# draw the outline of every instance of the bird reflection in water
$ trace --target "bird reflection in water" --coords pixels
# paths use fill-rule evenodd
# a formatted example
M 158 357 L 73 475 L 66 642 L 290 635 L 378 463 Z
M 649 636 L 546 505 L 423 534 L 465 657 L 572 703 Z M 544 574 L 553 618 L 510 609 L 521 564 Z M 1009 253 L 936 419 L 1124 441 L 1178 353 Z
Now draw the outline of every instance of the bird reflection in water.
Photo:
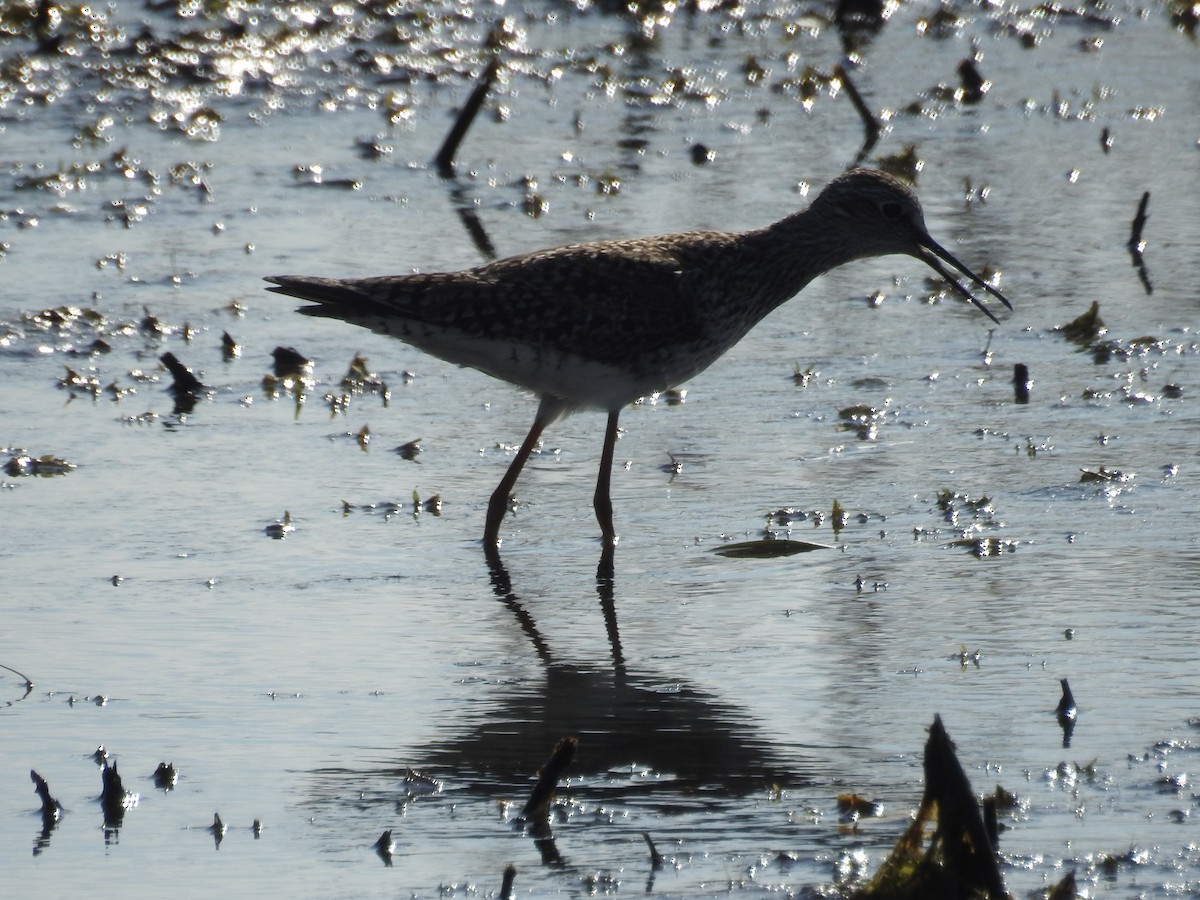
M 618 627 L 614 549 L 609 545 L 602 549 L 594 580 L 611 654 L 611 666 L 579 666 L 557 659 L 535 619 L 514 588 L 513 578 L 496 550 L 486 554 L 491 585 L 497 599 L 508 609 L 537 655 L 544 676 L 538 689 L 532 690 L 528 682 L 496 686 L 505 693 L 488 702 L 487 711 L 473 727 L 427 749 L 420 764 L 450 782 L 493 795 L 498 784 L 516 790 L 541 767 L 562 737 L 578 737 L 579 745 L 570 769 L 573 795 L 620 801 L 635 797 L 693 796 L 698 790 L 713 789 L 740 796 L 772 786 L 797 785 L 807 780 L 804 773 L 786 762 L 738 709 L 676 679 L 632 674 L 626 663 Z M 546 864 L 562 863 L 551 836 L 534 834 Z

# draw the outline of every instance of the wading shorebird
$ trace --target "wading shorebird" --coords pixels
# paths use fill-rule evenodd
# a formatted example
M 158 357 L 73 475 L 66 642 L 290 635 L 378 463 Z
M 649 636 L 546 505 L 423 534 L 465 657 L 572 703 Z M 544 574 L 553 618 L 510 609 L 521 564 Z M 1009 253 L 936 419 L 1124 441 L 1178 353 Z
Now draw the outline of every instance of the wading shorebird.
M 484 531 L 484 546 L 494 550 L 517 478 L 545 428 L 566 413 L 585 408 L 606 410 L 608 418 L 594 498 L 595 512 L 606 544 L 616 543 L 609 486 L 620 412 L 625 406 L 650 393 L 677 386 L 709 367 L 761 320 L 824 272 L 858 259 L 903 253 L 923 261 L 998 324 L 994 315 L 947 268 L 947 264 L 1011 309 L 1010 301 L 930 237 L 917 196 L 901 182 L 876 170 L 854 169 L 833 180 L 806 209 L 761 229 L 742 232 L 693 231 L 652 237 L 582 243 L 528 253 L 457 272 L 340 279 L 300 276 L 270 276 L 271 290 L 318 304 L 299 309 L 304 314 L 343 320 L 401 340 L 449 362 L 472 367 L 534 393 L 540 400 L 533 424 L 489 502 Z

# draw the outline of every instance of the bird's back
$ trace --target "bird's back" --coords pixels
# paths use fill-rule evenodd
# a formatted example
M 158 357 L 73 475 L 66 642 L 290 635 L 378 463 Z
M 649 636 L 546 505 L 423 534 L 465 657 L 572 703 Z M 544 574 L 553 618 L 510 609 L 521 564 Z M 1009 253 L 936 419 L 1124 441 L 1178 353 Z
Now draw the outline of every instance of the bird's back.
M 272 277 L 275 291 L 315 302 L 316 306 L 301 308 L 305 314 L 344 320 L 404 340 L 440 358 L 479 369 L 542 394 L 577 392 L 580 405 L 608 405 L 614 392 L 626 403 L 648 392 L 677 384 L 709 365 L 725 348 L 709 326 L 710 301 L 724 257 L 740 236 L 716 232 L 692 232 L 653 238 L 576 244 L 504 259 L 460 272 L 416 274 L 345 280 L 289 276 Z M 563 386 L 564 370 L 574 367 L 590 380 L 602 378 L 624 384 Z M 588 394 L 605 394 L 604 404 Z

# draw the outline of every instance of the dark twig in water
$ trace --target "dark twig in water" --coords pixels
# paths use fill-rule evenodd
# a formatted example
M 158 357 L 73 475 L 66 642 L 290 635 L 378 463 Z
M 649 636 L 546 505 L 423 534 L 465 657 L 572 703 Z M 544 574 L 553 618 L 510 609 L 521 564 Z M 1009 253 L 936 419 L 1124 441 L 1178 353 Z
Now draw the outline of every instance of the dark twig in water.
M 178 778 L 178 773 L 173 763 L 168 763 L 164 761 L 159 763 L 152 775 L 153 780 L 156 788 L 165 791 L 169 791 L 176 785 Z
M 388 868 L 393 865 L 393 857 L 395 846 L 391 829 L 384 831 L 373 846 L 377 854 Z
M 657 849 L 649 833 L 643 830 L 642 835 L 649 849 L 652 869 L 656 871 L 662 868 L 663 862 L 663 858 Z
M 312 365 L 311 361 L 294 348 L 278 346 L 271 353 L 273 360 L 273 371 L 276 378 L 299 378 L 307 374 Z
M 867 106 L 865 102 L 846 72 L 840 64 L 834 67 L 834 74 L 842 83 L 847 95 L 863 121 L 866 134 L 865 140 L 856 157 L 855 166 L 861 163 L 877 143 L 881 130 L 881 126 L 877 118 Z
M 1078 708 L 1067 679 L 1060 679 L 1062 694 L 1058 705 L 1056 708 L 1056 715 L 1061 719 L 1069 719 L 1074 720 L 1078 714 Z
M 114 760 L 110 765 L 106 759 L 102 771 L 102 791 L 100 799 L 105 828 L 115 829 L 120 827 L 129 801 Z
M 559 779 L 571 762 L 578 745 L 578 738 L 569 737 L 561 740 L 556 747 L 551 758 L 541 769 L 538 780 L 534 787 L 528 800 L 522 810 L 522 817 L 533 824 L 543 824 L 547 822 L 549 810 Z
M 1078 709 L 1067 679 L 1060 679 L 1062 693 L 1059 703 L 1056 708 L 1056 716 L 1063 733 L 1063 748 L 1069 748 L 1078 715 Z
M 454 173 L 454 157 L 462 140 L 473 123 L 499 71 L 499 61 L 494 57 L 481 75 L 474 89 L 459 114 L 435 158 L 435 164 L 442 177 L 452 177 Z
M 198 379 L 190 369 L 181 363 L 173 353 L 167 352 L 160 357 L 160 361 L 167 369 L 171 375 L 173 380 L 170 390 L 176 394 L 195 393 L 202 391 L 204 387 L 203 383 Z
M 500 900 L 511 900 L 514 896 L 514 884 L 516 873 L 516 866 L 509 862 L 504 871 L 502 884 L 499 895 Z
M 1052 888 L 1046 896 L 1048 900 L 1075 900 L 1078 896 L 1078 892 L 1075 873 L 1073 870 L 1066 874 L 1060 882 Z
M 1131 236 L 1128 243 L 1130 251 L 1140 256 L 1146 246 L 1141 234 L 1148 219 L 1147 210 L 1151 192 L 1143 192 L 1136 215 L 1131 223 Z
M 1028 404 L 1030 397 L 1030 391 L 1031 381 L 1028 368 L 1024 363 L 1016 363 L 1014 367 L 1013 381 L 1015 398 L 1015 402 L 1019 404 Z
M 41 800 L 41 815 L 45 824 L 50 825 L 60 818 L 62 810 L 62 805 L 51 794 L 47 783 L 36 771 L 31 769 L 30 773 L 31 779 L 35 786 L 35 791 Z
M 34 683 L 25 675 L 12 667 L 0 663 L 0 667 L 15 674 L 24 681 L 24 686 L 28 691 L 34 687 Z
M 1150 194 L 1148 191 L 1143 193 L 1137 212 L 1131 224 L 1131 235 L 1127 245 L 1135 268 L 1147 294 L 1151 294 L 1153 290 L 1143 256 L 1146 244 L 1143 238 L 1143 229 L 1148 219 L 1147 211 Z

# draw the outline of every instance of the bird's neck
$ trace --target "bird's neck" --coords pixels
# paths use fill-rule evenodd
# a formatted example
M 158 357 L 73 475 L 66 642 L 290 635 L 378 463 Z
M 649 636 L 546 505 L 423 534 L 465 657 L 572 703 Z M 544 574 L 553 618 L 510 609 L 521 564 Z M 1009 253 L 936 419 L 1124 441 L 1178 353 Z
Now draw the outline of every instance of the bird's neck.
M 796 295 L 813 280 L 828 271 L 857 258 L 856 243 L 836 228 L 831 228 L 829 218 L 806 209 L 758 230 L 746 233 L 741 245 L 748 271 L 759 273 L 755 277 L 762 279 L 764 315 Z

